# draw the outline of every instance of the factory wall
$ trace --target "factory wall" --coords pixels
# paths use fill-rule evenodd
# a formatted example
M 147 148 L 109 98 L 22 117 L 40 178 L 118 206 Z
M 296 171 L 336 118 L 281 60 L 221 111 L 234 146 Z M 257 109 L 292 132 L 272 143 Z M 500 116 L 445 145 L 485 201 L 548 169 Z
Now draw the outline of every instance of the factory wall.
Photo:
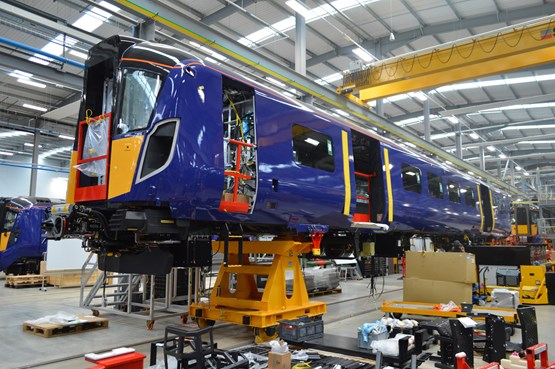
M 30 196 L 31 168 L 31 158 L 16 158 L 16 160 L 4 161 L 0 161 L 0 196 L 5 197 L 26 196 Z M 45 166 L 38 170 L 37 175 L 37 183 L 35 196 L 52 198 L 53 199 L 65 199 L 67 187 L 67 181 L 68 175 L 67 170 L 58 170 L 59 162 L 47 160 L 41 160 L 40 164 Z

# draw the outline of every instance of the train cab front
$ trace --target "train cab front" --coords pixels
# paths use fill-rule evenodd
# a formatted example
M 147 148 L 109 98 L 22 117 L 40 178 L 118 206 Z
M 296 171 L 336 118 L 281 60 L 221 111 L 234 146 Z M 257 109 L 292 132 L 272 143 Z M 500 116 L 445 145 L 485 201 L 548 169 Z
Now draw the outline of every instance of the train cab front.
M 172 47 L 123 36 L 113 36 L 96 45 L 90 50 L 85 69 L 84 84 L 74 148 L 72 154 L 66 206 L 53 207 L 51 218 L 44 226 L 50 238 L 58 238 L 72 236 L 87 238 L 97 246 L 109 244 L 116 245 L 134 240 L 132 230 L 126 237 L 116 236 L 119 227 L 111 223 L 117 218 L 118 211 L 124 211 L 122 228 L 162 234 L 180 233 L 174 224 L 158 222 L 159 226 L 153 231 L 147 230 L 149 216 L 138 212 L 129 212 L 130 204 L 144 200 L 130 197 L 130 192 L 136 180 L 139 164 L 143 159 L 142 171 L 152 171 L 167 161 L 177 122 L 154 128 L 152 122 L 162 118 L 154 116 L 159 94 L 172 69 L 181 68 L 183 60 L 191 59 L 191 55 Z M 152 219 L 165 219 L 169 217 L 161 210 L 153 210 Z M 156 154 L 142 158 L 145 145 Z

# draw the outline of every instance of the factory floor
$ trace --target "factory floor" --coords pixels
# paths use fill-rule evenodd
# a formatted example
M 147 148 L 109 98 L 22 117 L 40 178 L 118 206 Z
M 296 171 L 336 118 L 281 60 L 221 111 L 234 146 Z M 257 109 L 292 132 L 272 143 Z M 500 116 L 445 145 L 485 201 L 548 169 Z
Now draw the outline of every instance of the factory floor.
M 145 368 L 149 365 L 151 342 L 162 340 L 166 325 L 181 325 L 179 316 L 157 319 L 152 330 L 146 329 L 146 320 L 111 313 L 102 311 L 100 316 L 109 319 L 109 328 L 62 336 L 47 338 L 23 332 L 22 322 L 61 312 L 91 315 L 91 310 L 79 308 L 79 288 L 64 288 L 48 287 L 45 291 L 35 287 L 12 289 L 4 286 L 4 274 L 0 274 L 0 331 L 2 335 L 0 342 L 0 369 L 23 368 L 62 369 L 76 369 L 93 367 L 95 365 L 84 360 L 84 354 L 93 352 L 98 353 L 121 347 L 130 347 L 146 355 Z M 366 322 L 372 322 L 384 316 L 379 307 L 384 299 L 391 301 L 402 300 L 402 292 L 403 282 L 398 275 L 385 276 L 385 290 L 381 298 L 375 301 L 369 297 L 369 279 L 340 281 L 341 293 L 313 297 L 312 300 L 327 302 L 327 312 L 324 317 L 325 333 L 352 337 L 356 336 L 357 328 Z M 221 323 L 216 323 L 213 336 L 221 349 L 243 346 L 253 342 L 252 329 L 245 327 Z M 544 305 L 536 307 L 540 342 L 545 342 L 553 348 L 549 358 L 555 361 L 555 336 L 554 332 L 555 306 Z M 424 369 L 433 367 L 433 363 L 427 362 L 420 367 Z M 187 322 L 184 327 L 196 328 L 195 323 Z M 475 366 L 479 366 L 482 362 L 476 357 Z M 518 330 L 514 340 L 519 341 Z M 158 360 L 163 357 L 159 349 Z

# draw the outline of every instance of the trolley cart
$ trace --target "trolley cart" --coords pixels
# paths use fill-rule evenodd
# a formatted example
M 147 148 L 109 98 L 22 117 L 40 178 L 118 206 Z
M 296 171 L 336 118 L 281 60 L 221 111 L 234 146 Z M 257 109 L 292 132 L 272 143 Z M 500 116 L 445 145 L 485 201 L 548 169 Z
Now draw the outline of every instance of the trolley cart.
M 420 302 L 392 301 L 390 302 L 384 301 L 381 309 L 383 312 L 390 313 L 395 317 L 399 317 L 403 314 L 413 315 L 432 316 L 437 317 L 452 318 L 464 316 L 471 316 L 475 319 L 484 319 L 485 315 L 490 314 L 496 315 L 504 318 L 505 322 L 514 323 L 517 321 L 517 314 L 516 310 L 508 308 L 502 308 L 483 306 L 476 306 L 470 305 L 471 309 L 462 308 L 461 311 L 444 311 L 433 309 L 438 304 Z

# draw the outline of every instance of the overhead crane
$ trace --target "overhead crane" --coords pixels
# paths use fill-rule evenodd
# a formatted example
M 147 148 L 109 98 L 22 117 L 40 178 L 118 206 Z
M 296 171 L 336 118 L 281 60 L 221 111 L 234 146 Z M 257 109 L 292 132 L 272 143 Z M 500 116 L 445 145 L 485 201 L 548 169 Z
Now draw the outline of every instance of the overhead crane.
M 373 63 L 368 68 L 350 73 L 344 75 L 342 86 L 337 91 L 356 103 L 365 104 L 369 101 L 417 90 L 428 89 L 465 80 L 503 73 L 555 61 L 555 15 L 543 18 L 441 45 Z

